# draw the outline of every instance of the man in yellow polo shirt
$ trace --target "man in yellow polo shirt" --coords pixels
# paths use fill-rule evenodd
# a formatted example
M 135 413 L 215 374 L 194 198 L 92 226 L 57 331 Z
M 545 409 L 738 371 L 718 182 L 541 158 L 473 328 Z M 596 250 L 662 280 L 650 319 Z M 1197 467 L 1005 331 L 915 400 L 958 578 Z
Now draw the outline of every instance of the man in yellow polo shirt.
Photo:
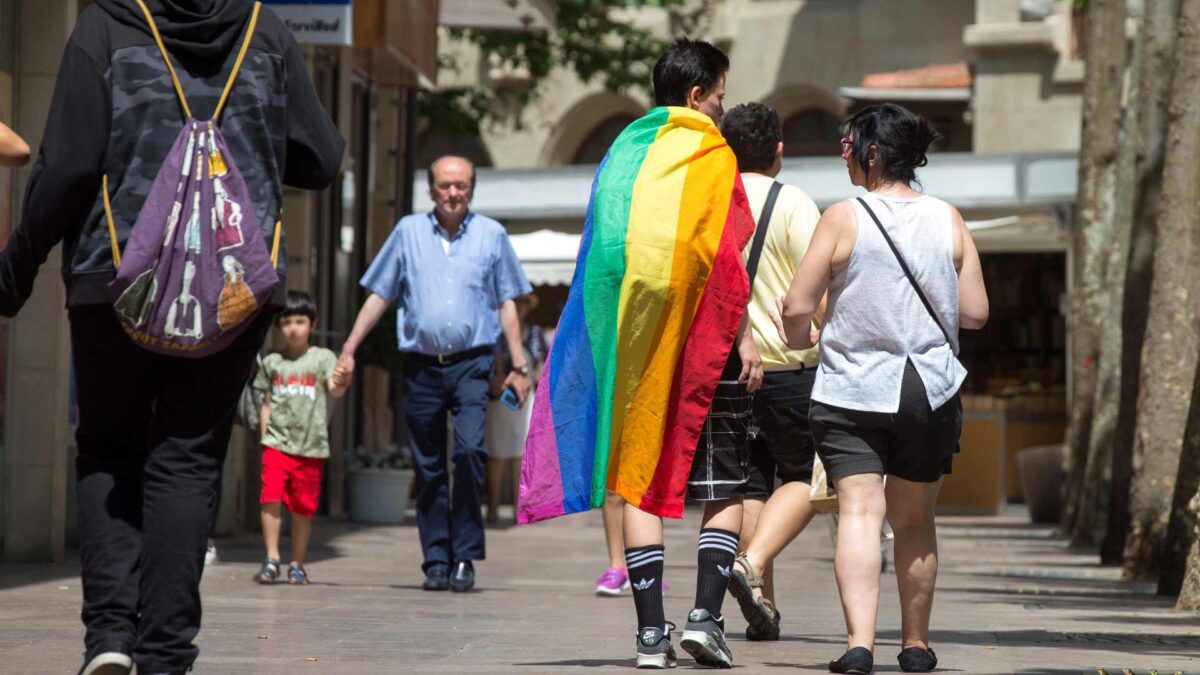
M 787 292 L 796 269 L 805 254 L 821 212 L 804 190 L 775 182 L 782 162 L 782 124 L 774 108 L 751 102 L 727 112 L 721 130 L 735 154 L 754 217 L 759 223 L 765 210 L 769 211 L 765 232 L 755 234 L 763 241 L 757 248 L 753 241 L 745 250 L 747 269 L 755 269 L 748 314 L 764 371 L 762 387 L 754 394 L 748 485 L 744 494 L 744 516 L 741 539 L 745 544 L 732 569 L 729 585 L 748 623 L 746 635 L 749 640 L 778 640 L 780 615 L 775 607 L 771 579 L 772 561 L 811 520 L 814 513 L 809 503 L 815 452 L 808 422 L 809 403 L 818 359 L 817 347 L 802 351 L 789 350 L 778 338 L 770 313 L 775 311 L 775 302 Z

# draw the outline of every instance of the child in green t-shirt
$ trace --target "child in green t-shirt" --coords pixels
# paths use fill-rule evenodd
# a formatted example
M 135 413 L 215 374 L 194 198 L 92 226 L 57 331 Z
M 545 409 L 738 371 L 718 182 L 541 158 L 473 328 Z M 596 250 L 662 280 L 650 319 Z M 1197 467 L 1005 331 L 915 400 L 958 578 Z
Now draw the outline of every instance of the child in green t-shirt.
M 288 290 L 286 306 L 275 319 L 286 345 L 283 353 L 267 355 L 256 376 L 255 387 L 267 391 L 261 413 L 262 468 L 261 516 L 266 558 L 254 579 L 263 584 L 272 583 L 280 576 L 279 544 L 283 506 L 292 513 L 292 559 L 288 571 L 288 583 L 303 585 L 309 582 L 303 565 L 319 497 L 322 474 L 329 451 L 327 428 L 327 394 L 337 399 L 345 393 L 348 382 L 342 371 L 335 369 L 336 355 L 330 350 L 310 345 L 309 340 L 317 322 L 317 308 L 309 294 Z

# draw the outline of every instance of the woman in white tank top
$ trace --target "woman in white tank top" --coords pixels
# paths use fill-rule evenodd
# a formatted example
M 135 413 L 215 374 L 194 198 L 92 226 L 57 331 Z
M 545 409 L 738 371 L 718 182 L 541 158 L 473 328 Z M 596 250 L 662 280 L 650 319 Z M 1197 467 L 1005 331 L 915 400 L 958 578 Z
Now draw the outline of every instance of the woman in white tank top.
M 839 495 L 839 522 L 835 569 L 848 629 L 847 652 L 829 666 L 833 673 L 866 673 L 872 670 L 881 560 L 878 539 L 885 516 L 895 532 L 895 564 L 901 601 L 903 649 L 898 658 L 905 672 L 927 672 L 937 665 L 927 636 L 938 559 L 933 514 L 942 475 L 948 472 L 961 430 L 961 404 L 957 393 L 967 373 L 956 358 L 959 328 L 980 329 L 988 318 L 988 304 L 977 250 L 960 214 L 950 205 L 914 190 L 915 169 L 925 165 L 928 146 L 940 137 L 927 120 L 893 104 L 864 108 L 845 123 L 842 149 L 852 183 L 869 191 L 860 198 L 839 203 L 825 211 L 776 318 L 781 337 L 793 350 L 811 347 L 810 323 L 823 296 L 828 291 L 826 319 L 820 335 L 820 362 L 809 415 L 818 452 Z

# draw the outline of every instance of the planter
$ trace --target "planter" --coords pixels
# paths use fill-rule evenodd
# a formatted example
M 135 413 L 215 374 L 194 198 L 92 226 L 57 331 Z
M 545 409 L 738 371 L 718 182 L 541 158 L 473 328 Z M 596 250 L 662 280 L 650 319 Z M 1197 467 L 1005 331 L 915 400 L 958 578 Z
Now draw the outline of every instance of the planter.
M 404 523 L 410 485 L 414 472 L 410 469 L 359 469 L 358 470 L 348 475 L 347 486 L 350 519 L 356 523 L 382 525 L 392 525 Z
M 1032 522 L 1036 523 L 1055 524 L 1060 521 L 1063 505 L 1063 496 L 1062 491 L 1065 480 L 1063 465 L 1066 450 L 1062 444 L 1053 444 L 1028 448 L 1020 451 L 1016 456 L 1021 487 Z

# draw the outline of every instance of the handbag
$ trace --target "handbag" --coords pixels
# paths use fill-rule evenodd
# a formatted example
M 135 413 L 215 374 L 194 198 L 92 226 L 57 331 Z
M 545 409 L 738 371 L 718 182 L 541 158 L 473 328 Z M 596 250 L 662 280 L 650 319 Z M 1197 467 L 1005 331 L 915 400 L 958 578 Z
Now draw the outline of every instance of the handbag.
M 838 496 L 833 486 L 829 482 L 820 457 L 814 458 L 814 464 L 810 494 L 810 503 L 816 513 L 836 513 L 838 509 Z

